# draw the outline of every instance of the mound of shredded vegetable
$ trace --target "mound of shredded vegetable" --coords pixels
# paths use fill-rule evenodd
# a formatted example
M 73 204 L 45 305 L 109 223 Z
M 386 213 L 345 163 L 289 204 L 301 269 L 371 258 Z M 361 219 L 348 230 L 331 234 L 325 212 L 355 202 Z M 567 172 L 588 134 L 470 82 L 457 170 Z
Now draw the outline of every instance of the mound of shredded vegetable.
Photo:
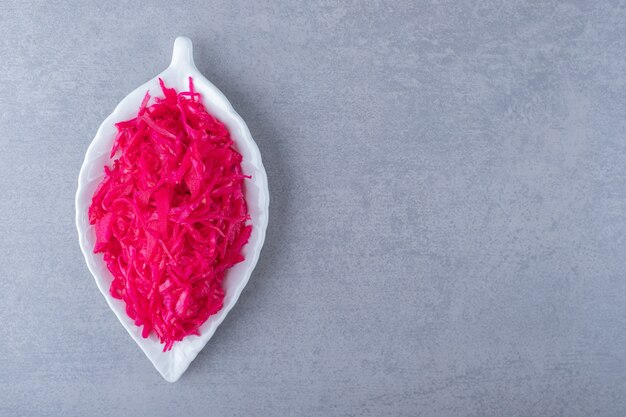
M 142 335 L 145 339 L 154 331 L 167 352 L 175 343 L 192 334 L 199 335 L 199 327 L 222 308 L 224 295 L 223 282 L 226 270 L 244 259 L 240 251 L 248 241 L 252 227 L 246 224 L 249 217 L 243 190 L 244 175 L 241 168 L 242 157 L 235 149 L 226 126 L 206 111 L 189 78 L 189 91 L 178 93 L 160 80 L 163 97 L 156 97 L 149 106 L 150 96 L 147 92 L 135 118 L 115 124 L 118 130 L 111 153 L 112 167 L 105 167 L 105 177 L 94 194 L 89 211 L 89 222 L 94 225 L 96 236 L 94 252 L 102 254 L 113 279 L 110 286 L 111 295 L 125 302 L 127 315 L 139 326 L 143 326 Z

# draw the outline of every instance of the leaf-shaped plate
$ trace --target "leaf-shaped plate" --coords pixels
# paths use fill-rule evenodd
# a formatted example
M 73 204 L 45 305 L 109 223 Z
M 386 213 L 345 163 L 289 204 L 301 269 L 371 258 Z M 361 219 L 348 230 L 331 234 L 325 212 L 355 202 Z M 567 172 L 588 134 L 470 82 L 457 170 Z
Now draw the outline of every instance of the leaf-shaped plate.
M 79 176 L 76 197 L 76 222 L 80 246 L 89 269 L 94 277 L 98 287 L 116 316 L 163 377 L 170 382 L 177 381 L 200 351 L 207 343 L 237 301 L 257 262 L 264 241 L 268 218 L 269 194 L 266 173 L 263 166 L 259 150 L 242 118 L 238 115 L 224 95 L 200 73 L 194 64 L 191 40 L 185 37 L 178 37 L 175 41 L 171 64 L 165 71 L 132 92 L 121 101 L 110 116 L 105 119 L 88 149 Z M 224 306 L 218 313 L 210 317 L 200 328 L 201 336 L 189 336 L 174 345 L 170 351 L 163 353 L 163 347 L 153 333 L 145 340 L 141 335 L 141 329 L 126 315 L 124 301 L 113 298 L 108 291 L 112 278 L 100 254 L 94 254 L 95 232 L 88 220 L 88 209 L 95 190 L 104 177 L 104 166 L 111 163 L 110 153 L 116 133 L 115 123 L 132 118 L 136 115 L 146 91 L 153 97 L 162 95 L 158 79 L 163 79 L 166 85 L 180 91 L 186 90 L 189 76 L 193 77 L 195 90 L 201 94 L 203 103 L 207 110 L 227 126 L 237 149 L 243 155 L 242 168 L 244 173 L 253 177 L 245 180 L 245 195 L 253 229 L 249 242 L 242 250 L 245 260 L 234 266 L 228 271 L 224 281 L 225 291 Z

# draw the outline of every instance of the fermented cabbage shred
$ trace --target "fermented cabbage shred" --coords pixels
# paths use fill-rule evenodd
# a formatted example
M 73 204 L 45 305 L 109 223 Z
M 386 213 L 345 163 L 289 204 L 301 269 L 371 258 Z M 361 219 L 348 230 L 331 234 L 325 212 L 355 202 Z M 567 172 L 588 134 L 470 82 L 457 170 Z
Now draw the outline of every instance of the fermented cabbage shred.
M 166 352 L 188 335 L 199 335 L 200 326 L 223 307 L 225 271 L 243 260 L 242 249 L 249 239 L 252 229 L 244 194 L 244 179 L 249 178 L 241 169 L 242 156 L 237 151 L 225 125 L 207 111 L 189 77 L 189 91 L 178 92 L 160 81 L 163 96 L 152 99 L 147 92 L 135 118 L 115 124 L 118 130 L 111 153 L 112 166 L 105 166 L 105 176 L 93 196 L 89 211 L 89 221 L 94 227 L 96 238 L 94 252 L 101 253 L 113 278 L 110 287 L 110 295 L 125 302 L 127 314 L 137 326 L 143 326 L 142 335 L 145 339 L 154 332 Z

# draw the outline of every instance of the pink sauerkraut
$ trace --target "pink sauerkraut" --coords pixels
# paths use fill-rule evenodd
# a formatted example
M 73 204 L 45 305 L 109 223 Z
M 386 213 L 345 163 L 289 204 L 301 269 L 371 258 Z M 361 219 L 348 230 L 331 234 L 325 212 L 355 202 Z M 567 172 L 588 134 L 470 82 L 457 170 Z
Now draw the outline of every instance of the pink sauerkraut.
M 110 286 L 111 295 L 125 302 L 126 312 L 137 326 L 143 326 L 142 335 L 146 339 L 153 331 L 167 351 L 177 342 L 192 334 L 199 335 L 199 327 L 223 306 L 225 272 L 236 263 L 243 261 L 241 250 L 250 237 L 252 226 L 246 224 L 249 219 L 244 193 L 244 176 L 241 166 L 242 156 L 235 150 L 227 127 L 206 111 L 190 77 L 188 91 L 178 93 L 160 80 L 163 96 L 155 98 L 152 105 L 147 92 L 135 118 L 115 124 L 118 130 L 111 153 L 112 167 L 105 167 L 105 177 L 93 196 L 88 218 L 96 233 L 94 252 L 102 254 L 113 279 Z

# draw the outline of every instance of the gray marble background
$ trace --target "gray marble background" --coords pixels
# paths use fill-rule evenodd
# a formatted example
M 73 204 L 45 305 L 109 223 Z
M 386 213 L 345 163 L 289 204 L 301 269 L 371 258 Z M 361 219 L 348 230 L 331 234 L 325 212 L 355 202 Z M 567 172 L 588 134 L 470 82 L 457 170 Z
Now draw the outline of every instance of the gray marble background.
M 0 416 L 296 416 L 626 416 L 626 10 L 624 3 L 601 1 L 458 1 L 294 2 L 135 2 L 3 2 L 0 10 Z M 197 67 L 229 97 L 259 144 L 268 173 L 272 200 L 267 242 L 259 264 L 239 303 L 182 379 L 176 385 L 164 382 L 108 309 L 82 259 L 75 232 L 73 200 L 80 163 L 99 124 L 126 94 L 168 65 L 175 36 L 187 35 L 195 42 Z

